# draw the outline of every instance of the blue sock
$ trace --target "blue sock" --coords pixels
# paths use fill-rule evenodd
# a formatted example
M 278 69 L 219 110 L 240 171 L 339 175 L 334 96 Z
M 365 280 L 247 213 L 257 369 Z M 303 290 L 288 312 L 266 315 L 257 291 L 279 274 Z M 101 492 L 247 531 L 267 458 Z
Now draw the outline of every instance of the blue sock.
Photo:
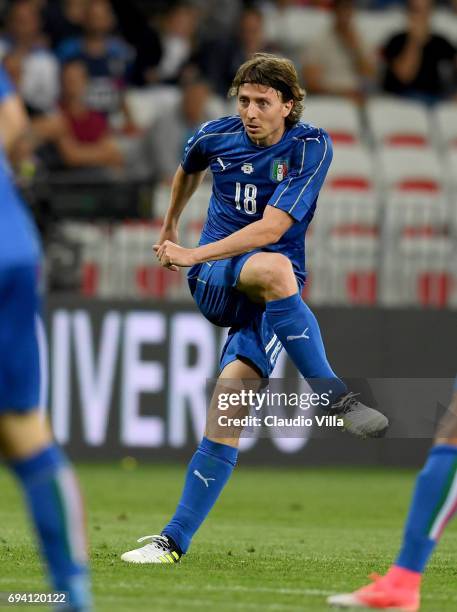
M 395 565 L 414 571 L 422 573 L 446 525 L 457 510 L 457 447 L 450 445 L 438 445 L 431 450 L 427 462 L 418 476 L 412 502 L 404 533 L 402 548 Z
M 228 480 L 235 466 L 238 454 L 238 449 L 227 445 L 214 442 L 204 437 L 188 466 L 183 493 L 173 517 L 161 533 L 171 537 L 184 553 L 188 550 L 192 537 L 203 522 L 219 496 Z
M 90 589 L 87 568 L 87 550 L 83 510 L 77 482 L 71 467 L 58 447 L 54 443 L 31 457 L 11 462 L 10 466 L 18 478 L 23 488 L 28 506 L 39 538 L 41 549 L 47 563 L 53 587 L 56 591 L 67 591 L 72 609 L 89 610 L 91 606 Z
M 335 400 L 339 396 L 347 392 L 347 388 L 343 381 L 336 376 L 327 359 L 318 323 L 310 308 L 304 303 L 299 292 L 289 297 L 278 300 L 267 302 L 266 307 L 267 320 L 282 343 L 286 351 L 299 371 L 308 381 L 313 390 L 320 393 L 331 389 Z

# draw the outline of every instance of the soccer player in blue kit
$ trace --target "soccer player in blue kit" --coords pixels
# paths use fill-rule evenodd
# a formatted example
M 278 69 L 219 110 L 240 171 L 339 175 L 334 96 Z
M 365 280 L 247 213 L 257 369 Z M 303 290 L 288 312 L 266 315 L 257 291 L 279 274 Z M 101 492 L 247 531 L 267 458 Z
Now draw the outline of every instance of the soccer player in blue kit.
M 402 546 L 395 562 L 384 576 L 374 575 L 372 583 L 353 592 L 329 597 L 327 602 L 335 607 L 392 610 L 407 612 L 417 612 L 420 608 L 420 592 L 422 576 L 446 526 L 457 512 L 457 376 L 454 383 L 454 391 L 450 406 L 440 423 L 434 444 L 423 468 L 417 477 L 415 489 L 404 531 Z
M 62 452 L 53 441 L 50 429 L 38 407 L 40 386 L 39 353 L 36 327 L 40 306 L 38 269 L 41 256 L 37 234 L 24 205 L 16 192 L 6 156 L 27 128 L 26 116 L 21 102 L 15 93 L 4 71 L 0 67 L 0 135 L 3 147 L 0 151 L 0 420 L 0 452 L 22 488 L 49 572 L 53 590 L 68 593 L 62 603 L 55 593 L 56 609 L 83 612 L 91 611 L 91 597 L 88 572 L 84 517 L 77 481 L 72 469 Z
M 204 124 L 189 141 L 173 181 L 170 206 L 155 250 L 161 264 L 173 270 L 190 265 L 188 277 L 191 292 L 202 314 L 214 324 L 231 328 L 221 356 L 219 381 L 232 385 L 234 381 L 269 378 L 282 346 L 313 389 L 331 391 L 334 401 L 330 412 L 341 415 L 346 430 L 360 437 L 378 436 L 388 427 L 385 415 L 362 404 L 333 371 L 327 360 L 317 320 L 300 295 L 306 278 L 304 236 L 315 211 L 317 198 L 332 158 L 332 144 L 324 130 L 300 122 L 304 97 L 295 68 L 289 60 L 267 54 L 256 54 L 239 68 L 229 92 L 237 97 L 239 115 L 227 117 Z M 152 541 L 121 556 L 124 561 L 138 563 L 174 563 L 187 551 L 192 537 L 207 515 L 230 477 L 237 460 L 239 435 L 212 436 L 207 422 L 206 434 L 189 465 L 183 493 L 175 514 L 160 536 L 145 536 Z M 198 248 L 187 249 L 178 245 L 177 223 L 182 210 L 203 179 L 209 166 L 213 175 L 213 191 Z M 214 396 L 208 415 L 208 423 L 216 409 Z

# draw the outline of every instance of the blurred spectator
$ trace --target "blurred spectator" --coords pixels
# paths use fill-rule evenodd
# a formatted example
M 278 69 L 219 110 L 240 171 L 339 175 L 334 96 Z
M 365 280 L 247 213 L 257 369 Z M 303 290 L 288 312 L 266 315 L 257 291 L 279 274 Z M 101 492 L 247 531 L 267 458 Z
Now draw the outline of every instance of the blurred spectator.
M 34 118 L 23 155 L 27 161 L 33 158 L 35 166 L 41 174 L 44 169 L 51 171 L 71 170 L 77 171 L 80 180 L 109 180 L 115 179 L 142 180 L 149 180 L 153 174 L 149 157 L 149 144 L 145 134 L 130 135 L 113 132 L 105 115 L 89 107 L 86 102 L 89 81 L 86 65 L 78 60 L 72 60 L 62 67 L 62 96 L 60 107 L 53 113 Z
M 155 124 L 151 128 L 149 134 L 149 142 L 150 158 L 157 177 L 160 181 L 171 182 L 181 159 L 186 143 L 196 130 L 199 125 L 208 120 L 213 119 L 208 108 L 210 97 L 210 89 L 207 83 L 201 80 L 194 80 L 184 85 L 182 92 L 182 98 L 180 102 L 162 114 Z
M 10 73 L 17 86 L 30 114 L 48 112 L 54 108 L 59 93 L 59 73 L 58 64 L 56 60 L 46 47 L 44 35 L 41 28 L 39 9 L 32 0 L 17 0 L 11 6 L 7 15 L 5 35 L 0 39 L 0 61 L 9 55 L 8 64 Z
M 264 33 L 262 12 L 251 6 L 243 11 L 240 18 L 236 34 L 229 37 L 208 39 L 202 42 L 193 59 L 194 63 L 198 66 L 201 72 L 210 83 L 216 92 L 225 98 L 229 88 L 239 66 L 253 54 L 262 51 L 274 51 L 274 49 L 266 43 Z
M 139 87 L 157 82 L 159 78 L 157 68 L 162 56 L 162 48 L 158 33 L 134 4 L 128 3 L 124 0 L 111 0 L 112 7 L 115 12 L 119 26 L 124 36 L 136 51 L 135 58 L 132 64 L 129 74 L 129 81 L 134 85 Z
M 91 0 L 87 8 L 84 23 L 84 36 L 64 40 L 58 47 L 57 54 L 62 63 L 77 59 L 85 63 L 89 76 L 88 103 L 91 108 L 106 113 L 114 113 L 124 109 L 123 102 L 123 91 L 126 85 L 128 66 L 132 58 L 131 48 L 120 38 L 113 35 L 115 24 L 115 18 L 108 0 Z
M 410 0 L 408 7 L 408 14 L 407 29 L 393 36 L 384 48 L 383 53 L 386 64 L 383 87 L 386 92 L 422 100 L 427 103 L 433 103 L 453 93 L 456 87 L 457 56 L 455 47 L 444 37 L 431 32 L 432 0 Z
M 83 33 L 83 25 L 89 0 L 48 0 L 43 9 L 43 14 L 44 29 L 48 37 L 53 48 L 55 48 L 65 39 L 73 37 L 80 37 Z
M 12 51 L 3 56 L 3 66 L 8 75 L 15 87 L 16 91 L 19 91 L 20 89 L 23 77 L 23 66 L 24 56 L 18 52 Z
M 86 98 L 88 86 L 88 75 L 86 66 L 81 61 L 75 60 L 64 65 L 62 71 L 62 86 L 61 109 L 64 117 L 68 124 L 69 130 L 73 137 L 80 143 L 98 143 L 103 140 L 108 134 L 109 130 L 109 126 L 105 115 L 88 107 L 86 102 Z
M 187 64 L 191 57 L 194 49 L 196 31 L 198 24 L 198 11 L 190 2 L 180 1 L 168 8 L 160 20 L 159 29 L 159 33 L 162 50 L 162 54 L 161 59 L 157 67 L 157 76 L 159 81 L 163 83 L 177 83 L 181 77 L 183 68 Z
M 88 76 L 85 64 L 80 61 L 74 60 L 62 66 L 62 94 L 60 110 L 53 115 L 35 120 L 32 125 L 37 144 L 52 143 L 59 155 L 61 163 L 66 167 L 74 168 L 95 167 L 120 167 L 124 162 L 120 151 L 110 132 L 109 126 L 105 116 L 101 113 L 89 108 L 86 103 L 86 98 L 88 83 Z M 49 150 L 45 149 L 45 159 L 50 160 Z
M 218 3 L 211 0 L 194 0 L 194 4 L 198 7 L 201 16 L 199 27 L 199 34 L 205 37 L 218 35 L 223 36 L 227 36 L 232 32 L 239 20 L 240 15 L 243 2 L 240 0 L 218 0 Z
M 373 84 L 376 70 L 374 57 L 355 26 L 353 0 L 335 0 L 333 11 L 333 22 L 329 29 L 323 33 L 307 47 L 303 70 L 305 86 L 308 93 L 312 94 L 335 95 L 345 96 L 360 102 L 370 90 Z

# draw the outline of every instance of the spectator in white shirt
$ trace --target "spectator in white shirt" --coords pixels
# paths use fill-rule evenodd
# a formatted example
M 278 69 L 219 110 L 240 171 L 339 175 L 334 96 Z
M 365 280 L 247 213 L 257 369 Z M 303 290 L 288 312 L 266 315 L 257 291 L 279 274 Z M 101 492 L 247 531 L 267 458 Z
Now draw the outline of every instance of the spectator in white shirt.
M 376 66 L 373 54 L 363 40 L 354 23 L 354 8 L 352 0 L 335 0 L 333 22 L 328 30 L 320 35 L 318 39 L 312 41 L 306 50 L 303 73 L 305 86 L 308 93 L 313 94 L 346 96 L 360 103 L 373 86 L 376 73 Z
M 6 23 L 6 32 L 0 39 L 0 60 L 4 59 L 6 55 L 12 54 L 22 61 L 22 74 L 19 86 L 19 91 L 31 115 L 49 112 L 54 108 L 59 95 L 59 69 L 57 60 L 47 48 L 42 30 L 39 10 L 33 0 L 18 0 L 11 5 L 8 13 Z

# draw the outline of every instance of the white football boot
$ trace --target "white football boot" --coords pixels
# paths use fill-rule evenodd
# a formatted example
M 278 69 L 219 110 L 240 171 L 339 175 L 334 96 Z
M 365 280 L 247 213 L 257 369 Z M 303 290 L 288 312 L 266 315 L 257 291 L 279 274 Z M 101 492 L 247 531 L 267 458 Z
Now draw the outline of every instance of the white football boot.
M 378 411 L 361 403 L 357 398 L 358 394 L 350 392 L 341 397 L 337 402 L 332 405 L 330 413 L 335 414 L 344 420 L 344 429 L 348 432 L 360 438 L 378 437 L 382 437 L 385 433 L 389 425 L 387 417 Z
M 162 535 L 153 535 L 139 538 L 137 541 L 142 542 L 146 540 L 151 540 L 151 542 L 139 548 L 126 552 L 121 555 L 121 559 L 126 562 L 146 564 L 151 563 L 169 563 L 171 564 L 178 563 L 182 555 L 182 553 L 176 549 L 167 537 Z

